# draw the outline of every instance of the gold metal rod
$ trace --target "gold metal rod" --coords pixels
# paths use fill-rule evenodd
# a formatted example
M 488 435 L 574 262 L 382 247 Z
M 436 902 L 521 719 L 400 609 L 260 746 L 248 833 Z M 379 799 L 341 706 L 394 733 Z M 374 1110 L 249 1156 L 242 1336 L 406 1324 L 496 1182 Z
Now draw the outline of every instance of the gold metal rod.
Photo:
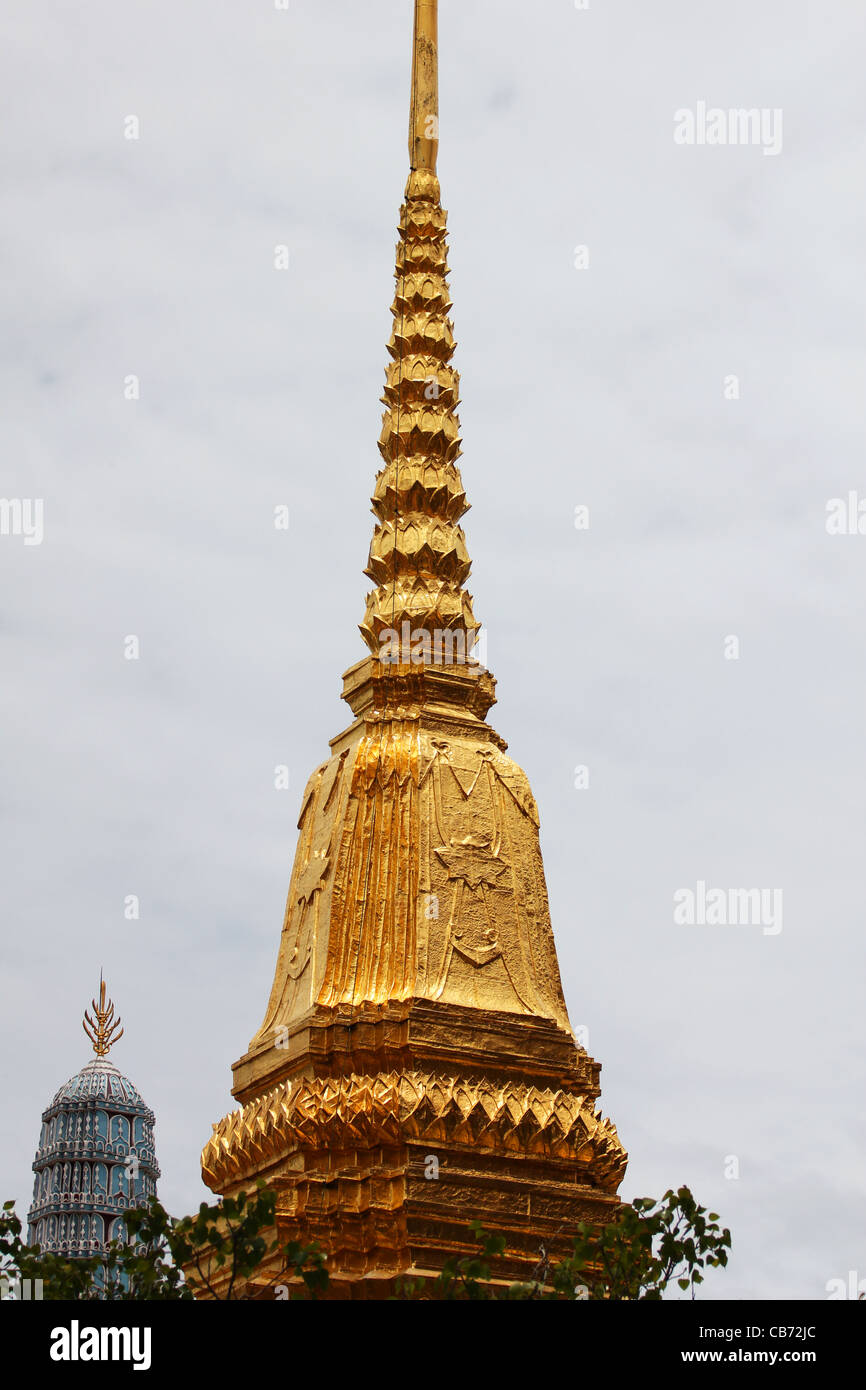
M 438 135 L 438 0 L 415 0 L 412 81 L 410 108 L 409 150 L 411 168 L 435 172 L 437 165 Z

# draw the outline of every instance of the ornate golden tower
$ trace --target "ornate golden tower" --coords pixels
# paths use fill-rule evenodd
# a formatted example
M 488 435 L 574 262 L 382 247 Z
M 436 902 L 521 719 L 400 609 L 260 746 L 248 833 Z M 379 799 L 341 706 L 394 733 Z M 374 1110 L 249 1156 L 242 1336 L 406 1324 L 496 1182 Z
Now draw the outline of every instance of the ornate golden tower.
M 217 1124 L 201 1158 L 205 1182 L 217 1193 L 233 1194 L 263 1176 L 276 1191 L 279 1242 L 318 1240 L 327 1253 L 334 1294 L 383 1298 L 401 1273 L 423 1278 L 474 1246 L 467 1226 L 474 1217 L 508 1237 L 502 1277 L 529 1277 L 545 1251 L 565 1254 L 577 1220 L 607 1221 L 614 1210 L 627 1159 L 614 1127 L 597 1112 L 600 1066 L 576 1045 L 567 1017 L 550 923 L 536 807 L 527 779 L 485 717 L 495 700 L 493 676 L 470 657 L 478 629 L 465 583 L 471 568 L 460 519 L 468 508 L 459 468 L 458 385 L 447 282 L 446 225 L 437 175 L 438 111 L 436 0 L 416 0 L 410 128 L 410 173 L 400 223 L 379 472 L 372 501 L 376 522 L 366 573 L 373 583 L 361 629 L 370 653 L 345 673 L 343 695 L 355 716 L 307 783 L 274 983 L 263 1023 L 235 1068 L 233 1092 L 241 1107 Z M 276 1258 L 259 1271 L 262 1290 L 281 1269 Z

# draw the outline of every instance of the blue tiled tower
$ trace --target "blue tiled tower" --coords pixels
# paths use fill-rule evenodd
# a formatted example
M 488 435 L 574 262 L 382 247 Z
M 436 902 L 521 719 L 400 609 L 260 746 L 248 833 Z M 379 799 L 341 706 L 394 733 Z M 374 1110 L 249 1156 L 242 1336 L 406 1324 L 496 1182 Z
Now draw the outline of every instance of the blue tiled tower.
M 106 1005 L 104 981 L 100 981 L 99 1005 L 93 1000 L 94 1019 L 86 1012 L 84 1026 L 97 1056 L 61 1087 L 43 1114 L 40 1141 L 32 1167 L 36 1175 L 29 1219 L 29 1244 L 38 1244 L 43 1251 L 71 1258 L 99 1256 L 112 1238 L 124 1236 L 124 1212 L 145 1203 L 155 1192 L 159 1173 L 154 1150 L 154 1116 L 134 1086 L 107 1058 L 108 1049 L 123 1034 L 111 1000 Z

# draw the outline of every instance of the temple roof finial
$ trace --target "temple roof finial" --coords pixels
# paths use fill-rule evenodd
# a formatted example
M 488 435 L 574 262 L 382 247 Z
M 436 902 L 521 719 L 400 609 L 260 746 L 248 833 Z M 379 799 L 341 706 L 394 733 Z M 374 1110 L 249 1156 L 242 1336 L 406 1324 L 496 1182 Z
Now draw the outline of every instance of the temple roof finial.
M 472 655 L 479 628 L 465 584 L 472 566 L 459 520 L 469 508 L 456 460 L 461 453 L 458 416 L 459 376 L 451 364 L 455 346 L 448 281 L 446 222 L 436 170 L 438 143 L 437 0 L 416 0 L 410 128 L 411 167 L 401 214 L 395 273 L 396 287 L 384 398 L 386 409 L 378 447 L 385 463 L 378 475 L 372 503 L 377 521 L 365 573 L 377 587 L 369 594 L 361 632 L 373 656 L 390 663 L 478 666 Z M 414 655 L 407 649 L 416 639 L 419 643 Z
M 438 0 L 415 0 L 414 36 L 410 114 L 409 145 L 411 170 L 425 169 L 435 173 L 437 164 L 438 136 Z
M 112 1046 L 124 1033 L 119 1016 L 115 1018 L 114 1003 L 109 999 L 106 1004 L 106 990 L 101 971 L 100 976 L 99 1003 L 94 999 L 91 1004 L 96 1020 L 85 1010 L 83 1029 L 92 1043 L 94 1053 L 99 1057 L 105 1057 Z

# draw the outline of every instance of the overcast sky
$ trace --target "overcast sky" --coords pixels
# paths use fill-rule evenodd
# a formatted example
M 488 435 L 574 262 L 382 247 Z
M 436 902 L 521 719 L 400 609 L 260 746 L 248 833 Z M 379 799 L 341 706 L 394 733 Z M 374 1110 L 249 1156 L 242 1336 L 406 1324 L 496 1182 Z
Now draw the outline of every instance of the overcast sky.
M 827 501 L 866 489 L 864 461 L 866 40 L 862 0 L 596 1 L 583 13 L 569 0 L 441 0 L 441 179 L 449 220 L 473 592 L 500 698 L 489 718 L 527 772 L 539 805 L 553 924 L 570 1016 L 602 1064 L 602 1103 L 630 1152 L 625 1198 L 685 1183 L 732 1228 L 731 1266 L 706 1287 L 719 1298 L 823 1298 L 828 1279 L 866 1276 L 864 1137 L 864 536 L 827 534 Z M 7 0 L 2 17 L 2 496 L 45 500 L 42 544 L 0 535 L 3 953 L 0 1196 L 28 1209 L 41 1109 L 90 1054 L 79 1020 L 104 971 L 127 1033 L 111 1055 L 156 1112 L 161 1199 L 178 1215 L 200 1203 L 199 1150 L 232 1102 L 230 1068 L 261 1022 L 273 974 L 304 782 L 352 715 L 340 700 L 341 672 L 365 653 L 360 638 L 398 211 L 405 182 L 412 1 L 274 0 L 89 0 L 87 6 Z M 782 889 L 782 927 L 675 924 L 674 893 L 707 887 Z M 708 108 L 781 110 L 782 149 L 674 143 L 675 111 Z M 274 531 L 273 507 L 289 505 L 289 533 Z M 274 765 L 290 766 L 290 791 L 274 790 Z M 290 247 L 289 271 L 274 270 L 275 245 Z M 140 660 L 123 659 L 126 636 L 140 638 Z M 129 894 L 140 897 L 140 920 L 124 919 Z M 124 379 L 136 375 L 141 399 L 125 400 Z

